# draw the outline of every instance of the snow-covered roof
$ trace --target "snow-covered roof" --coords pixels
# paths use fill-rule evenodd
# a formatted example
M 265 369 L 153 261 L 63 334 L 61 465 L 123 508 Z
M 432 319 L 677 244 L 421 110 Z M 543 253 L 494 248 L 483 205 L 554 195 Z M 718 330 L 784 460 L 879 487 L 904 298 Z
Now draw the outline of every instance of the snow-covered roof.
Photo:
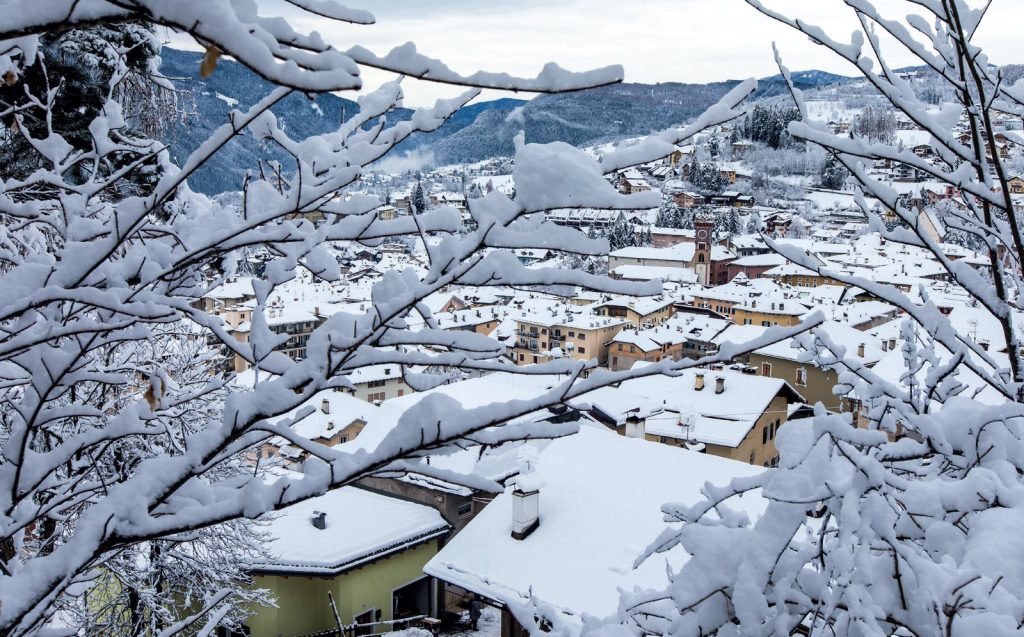
M 638 408 L 649 413 L 664 411 L 664 416 L 647 418 L 647 431 L 652 434 L 668 436 L 735 448 L 750 431 L 759 417 L 767 410 L 772 400 L 781 393 L 793 400 L 803 400 L 785 380 L 724 370 L 700 370 L 688 369 L 675 376 L 651 376 L 624 381 L 617 387 L 607 387 L 588 392 L 572 402 L 575 407 L 592 409 L 600 418 L 614 420 L 617 426 L 624 424 L 628 412 Z M 678 414 L 681 409 L 693 413 L 696 417 L 692 427 L 684 431 L 678 425 Z M 697 391 L 695 376 L 704 374 L 705 387 Z M 715 384 L 718 378 L 724 379 L 724 392 L 716 393 Z M 647 363 L 639 362 L 635 366 L 642 366 Z
M 776 253 L 766 253 L 741 257 L 732 263 L 731 265 L 742 267 L 770 267 L 787 263 L 787 259 L 781 255 Z
M 666 248 L 644 247 L 627 247 L 611 252 L 609 257 L 664 261 L 692 262 L 696 249 L 696 243 L 684 242 Z M 711 257 L 712 261 L 734 259 L 736 255 L 724 247 L 715 245 L 711 249 Z
M 424 567 L 425 573 L 507 604 L 521 604 L 531 595 L 564 611 L 578 621 L 581 612 L 605 617 L 617 609 L 620 588 L 665 586 L 665 559 L 678 567 L 687 557 L 679 547 L 633 568 L 633 561 L 665 527 L 661 506 L 667 502 L 697 503 L 704 482 L 723 484 L 735 477 L 752 475 L 764 469 L 742 463 L 623 436 L 584 425 L 578 434 L 553 441 L 540 453 L 538 471 L 544 483 L 539 493 L 540 525 L 523 540 L 512 539 L 512 493 L 501 494 L 479 514 Z M 764 500 L 756 493 L 738 500 L 736 506 L 755 516 L 764 509 Z
M 614 268 L 611 273 L 617 278 L 625 280 L 642 281 L 658 279 L 665 282 L 688 283 L 696 283 L 698 279 L 693 268 L 679 267 L 638 265 L 626 264 Z
M 830 340 L 836 345 L 845 348 L 845 356 L 869 366 L 873 365 L 882 358 L 885 352 L 882 348 L 882 340 L 863 331 L 858 330 L 844 323 L 833 321 L 826 321 L 812 331 Z M 757 350 L 757 354 L 785 360 L 798 361 L 804 352 L 803 348 L 795 347 L 792 340 L 778 342 Z M 859 355 L 859 346 L 864 344 L 864 356 Z
M 448 532 L 449 526 L 434 508 L 349 486 L 341 488 L 293 505 L 281 511 L 261 530 L 269 536 L 264 546 L 271 558 L 251 565 L 252 570 L 260 572 L 293 572 L 313 574 L 336 574 L 430 539 L 442 536 Z M 311 521 L 319 511 L 325 514 L 326 529 L 318 529 Z
M 226 282 L 212 289 L 203 295 L 206 298 L 210 298 L 220 300 L 229 300 L 253 297 L 255 296 L 252 285 L 252 277 L 244 277 L 235 280 Z

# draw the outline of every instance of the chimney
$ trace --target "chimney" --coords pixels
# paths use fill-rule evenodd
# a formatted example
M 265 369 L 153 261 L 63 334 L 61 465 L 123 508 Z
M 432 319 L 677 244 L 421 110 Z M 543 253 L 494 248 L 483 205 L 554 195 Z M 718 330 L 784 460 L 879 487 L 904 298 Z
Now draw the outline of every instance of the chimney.
M 890 340 L 889 338 L 889 349 L 891 350 L 895 350 L 896 348 L 896 340 L 895 338 L 891 338 Z
M 537 452 L 535 448 L 527 446 L 522 446 L 517 457 L 519 468 L 519 474 L 516 478 L 513 493 L 513 519 L 511 536 L 517 540 L 522 540 L 529 536 L 539 525 L 539 490 L 542 485 L 541 476 L 536 473 L 537 457 Z
M 702 391 L 704 387 L 704 375 L 702 372 L 698 372 L 695 376 L 695 385 L 694 387 L 695 391 Z
M 857 349 L 857 353 L 858 357 L 863 358 L 864 358 L 865 354 L 865 343 L 860 343 Z
M 328 431 L 332 431 L 335 427 L 335 425 L 333 421 L 328 421 L 326 428 Z
M 524 491 L 517 486 L 513 492 L 513 514 L 512 537 L 517 540 L 522 540 L 529 536 L 539 525 L 539 490 Z
M 321 404 L 321 410 L 323 414 L 330 414 L 330 404 L 328 399 L 324 398 Z
M 725 378 L 722 376 L 717 376 L 715 379 L 715 393 L 720 394 L 724 393 L 725 387 Z
M 631 438 L 645 439 L 645 418 L 640 417 L 639 412 L 639 408 L 629 411 L 625 421 L 625 436 Z
M 317 511 L 313 511 L 313 517 L 311 521 L 314 527 L 320 530 L 324 530 L 326 527 L 326 513 Z

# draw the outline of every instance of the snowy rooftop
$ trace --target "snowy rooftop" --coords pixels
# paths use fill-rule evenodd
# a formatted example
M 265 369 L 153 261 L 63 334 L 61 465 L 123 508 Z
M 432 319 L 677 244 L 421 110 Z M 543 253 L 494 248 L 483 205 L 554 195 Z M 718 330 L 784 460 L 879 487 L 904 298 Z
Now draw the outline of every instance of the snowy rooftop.
M 792 400 L 802 400 L 797 392 L 783 380 L 725 370 L 701 370 L 687 369 L 675 377 L 653 376 L 624 381 L 617 387 L 602 388 L 580 396 L 572 404 L 581 408 L 589 406 L 603 417 L 613 419 L 618 426 L 624 424 L 628 412 L 638 408 L 647 413 L 654 413 L 660 410 L 676 414 L 660 418 L 648 418 L 648 431 L 653 434 L 687 438 L 701 442 L 732 447 L 739 445 L 774 398 L 782 392 Z M 692 428 L 682 431 L 678 426 L 678 414 L 681 409 L 697 416 Z M 704 375 L 704 389 L 696 390 L 696 377 L 699 373 Z M 718 378 L 724 379 L 724 391 L 716 394 L 715 385 Z
M 666 527 L 660 507 L 667 502 L 696 503 L 705 481 L 722 484 L 737 476 L 748 476 L 762 470 L 745 464 L 623 436 L 586 426 L 578 434 L 551 442 L 539 456 L 539 473 L 544 482 L 540 492 L 540 526 L 527 537 L 520 541 L 511 538 L 512 496 L 507 492 L 499 496 L 425 566 L 423 572 L 505 603 L 521 603 L 530 594 L 575 616 L 583 612 L 604 617 L 617 609 L 620 588 L 664 586 L 666 558 L 676 567 L 687 557 L 680 548 L 651 559 L 634 570 L 631 565 L 644 548 Z M 754 516 L 763 509 L 763 499 L 753 494 L 736 503 Z M 637 476 L 645 476 L 639 489 Z
M 315 574 L 335 574 L 385 555 L 447 533 L 449 526 L 435 509 L 422 505 L 352 487 L 344 487 L 285 508 L 263 530 L 269 537 L 265 547 L 271 557 L 268 561 L 252 564 L 253 570 L 267 572 L 297 572 Z M 326 528 L 320 529 L 313 525 L 312 521 L 317 512 L 325 513 Z

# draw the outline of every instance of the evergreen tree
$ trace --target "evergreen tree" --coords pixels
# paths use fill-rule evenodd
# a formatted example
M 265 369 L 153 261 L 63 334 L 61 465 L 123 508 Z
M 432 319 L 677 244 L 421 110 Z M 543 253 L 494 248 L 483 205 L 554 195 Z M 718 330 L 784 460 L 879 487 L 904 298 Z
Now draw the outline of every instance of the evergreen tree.
M 697 159 L 695 154 L 691 156 L 691 160 L 688 166 L 688 179 L 696 188 L 701 170 L 701 164 Z
M 669 197 L 664 199 L 657 213 L 655 224 L 656 226 L 670 228 L 677 227 L 678 219 L 679 206 Z
M 413 191 L 411 203 L 414 214 L 422 214 L 426 209 L 426 201 L 423 188 L 421 184 L 418 180 Z
M 701 164 L 698 180 L 693 183 L 703 192 L 718 193 L 724 188 L 726 181 L 717 165 L 713 163 Z
M 651 246 L 653 242 L 650 225 L 645 225 L 641 231 L 639 238 L 636 245 L 643 246 Z
M 846 180 L 848 173 L 844 167 L 836 160 L 834 156 L 829 155 L 824 162 L 820 176 L 819 182 L 821 187 L 826 189 L 839 190 L 842 188 Z
M 735 207 L 730 207 L 723 217 L 722 220 L 722 231 L 725 235 L 730 236 L 736 235 L 742 233 L 742 226 L 740 217 L 738 212 Z
M 717 136 L 711 136 L 707 143 L 707 149 L 710 156 L 714 158 L 718 156 L 720 152 L 720 145 Z
M 761 226 L 761 221 L 760 216 L 756 213 L 754 213 L 749 216 L 745 231 L 748 234 L 756 234 L 760 232 Z
M 614 251 L 622 248 L 635 246 L 636 242 L 635 232 L 631 224 L 627 222 L 623 213 L 619 212 L 607 236 L 609 243 L 610 249 Z
M 679 209 L 679 220 L 674 227 L 682 229 L 694 229 L 694 225 L 693 221 L 694 217 L 694 212 L 692 208 Z

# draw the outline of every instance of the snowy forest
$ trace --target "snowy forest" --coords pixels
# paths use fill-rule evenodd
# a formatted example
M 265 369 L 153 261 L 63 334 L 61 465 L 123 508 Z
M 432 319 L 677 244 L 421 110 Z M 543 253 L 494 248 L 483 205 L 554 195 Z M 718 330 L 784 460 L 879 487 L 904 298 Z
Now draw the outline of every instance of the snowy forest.
M 43 0 L 0 5 L 0 387 L 0 636 L 88 636 L 409 637 L 849 635 L 925 636 L 1018 635 L 1024 628 L 1024 238 L 1024 65 L 989 58 L 979 34 L 997 1 L 913 1 L 910 16 L 844 0 L 853 35 L 747 0 L 735 7 L 812 41 L 849 75 L 789 69 L 786 46 L 774 47 L 775 76 L 705 83 L 631 83 L 616 60 L 594 59 L 591 71 L 559 67 L 559 43 L 546 41 L 552 61 L 523 78 L 503 71 L 500 57 L 479 56 L 480 71 L 458 71 L 411 43 L 377 51 L 374 14 L 327 0 L 288 0 L 287 7 L 239 0 Z M 416 81 L 449 89 L 430 106 L 408 106 L 404 90 Z M 344 48 L 325 36 L 333 28 L 350 40 Z

